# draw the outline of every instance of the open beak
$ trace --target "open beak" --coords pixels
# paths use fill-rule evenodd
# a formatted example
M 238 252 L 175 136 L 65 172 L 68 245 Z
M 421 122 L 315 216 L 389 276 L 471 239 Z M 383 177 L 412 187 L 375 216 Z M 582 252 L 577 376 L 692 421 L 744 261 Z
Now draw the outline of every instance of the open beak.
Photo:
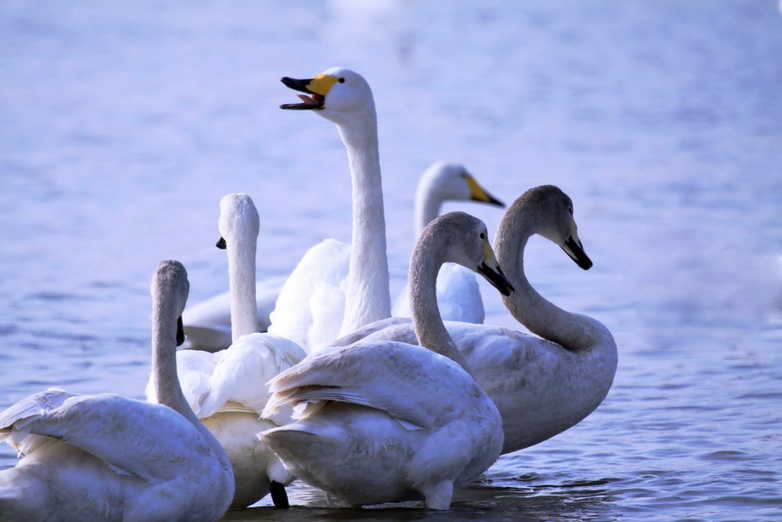
M 578 266 L 585 270 L 587 270 L 592 267 L 593 263 L 586 254 L 580 241 L 571 235 L 566 241 L 562 248 L 570 258 L 574 260 Z
M 292 89 L 304 93 L 297 95 L 304 103 L 290 104 L 284 104 L 280 106 L 281 109 L 290 110 L 318 110 L 322 109 L 324 105 L 325 97 L 310 90 L 309 86 L 315 79 L 295 79 L 284 76 L 281 80 L 283 84 Z

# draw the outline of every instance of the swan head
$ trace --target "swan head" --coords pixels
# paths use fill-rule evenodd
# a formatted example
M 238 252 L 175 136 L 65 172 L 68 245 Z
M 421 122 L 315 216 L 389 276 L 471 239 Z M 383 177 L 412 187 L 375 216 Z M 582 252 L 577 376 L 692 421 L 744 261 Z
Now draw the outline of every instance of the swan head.
M 315 110 L 320 115 L 337 124 L 343 123 L 355 115 L 369 110 L 374 112 L 374 102 L 371 89 L 367 81 L 359 74 L 349 69 L 341 67 L 333 67 L 309 79 L 296 79 L 285 77 L 281 78 L 282 83 L 291 89 L 304 93 L 298 95 L 303 103 L 289 104 L 283 104 L 279 108 L 289 110 Z
M 543 206 L 543 215 L 548 217 L 539 230 L 539 234 L 560 246 L 571 259 L 582 269 L 587 270 L 592 267 L 593 263 L 587 255 L 579 238 L 574 217 L 573 203 L 570 197 L 563 192 L 557 187 L 549 185 L 535 188 L 528 192 L 538 192 L 539 200 Z
M 466 267 L 480 274 L 504 295 L 508 296 L 515 290 L 503 273 L 488 240 L 488 234 L 486 226 L 481 220 L 463 212 L 449 212 L 431 222 L 422 233 L 419 245 L 426 236 L 434 236 L 442 246 L 444 252 L 442 262 L 453 262 Z
M 504 203 L 493 196 L 477 182 L 475 178 L 469 173 L 462 164 L 438 162 L 431 165 L 423 174 L 421 186 L 426 186 L 437 195 L 440 200 L 458 200 L 482 202 L 497 206 L 504 207 Z
M 247 241 L 254 243 L 259 233 L 260 227 L 258 212 L 250 196 L 242 193 L 233 193 L 223 197 L 220 202 L 220 217 L 218 223 L 219 232 L 221 236 L 216 245 L 220 249 L 226 249 L 228 244 L 234 245 L 245 237 Z
M 151 293 L 154 299 L 166 299 L 163 294 L 168 293 L 168 297 L 174 300 L 176 308 L 177 318 L 177 327 L 176 342 L 177 346 L 183 345 L 185 338 L 182 317 L 189 292 L 189 283 L 186 269 L 179 261 L 173 260 L 163 260 L 157 266 L 153 276 L 151 287 Z

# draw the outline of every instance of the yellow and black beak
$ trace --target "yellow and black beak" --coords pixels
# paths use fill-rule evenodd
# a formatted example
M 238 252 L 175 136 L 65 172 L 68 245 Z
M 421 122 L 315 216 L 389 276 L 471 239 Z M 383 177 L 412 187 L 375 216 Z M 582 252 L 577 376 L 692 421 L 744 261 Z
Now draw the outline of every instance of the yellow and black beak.
M 468 186 L 470 192 L 470 196 L 473 201 L 485 203 L 502 207 L 506 207 L 504 203 L 493 196 L 478 183 L 472 175 L 465 173 L 463 176 Z
M 279 108 L 290 110 L 320 110 L 324 108 L 327 95 L 334 84 L 338 82 L 344 82 L 344 79 L 340 79 L 328 74 L 319 74 L 311 79 L 303 79 L 303 80 L 284 77 L 281 80 L 283 84 L 292 89 L 304 93 L 298 95 L 303 103 L 295 104 L 283 104 Z
M 299 96 L 303 103 L 291 104 L 284 104 L 280 106 L 281 109 L 290 110 L 319 110 L 323 108 L 323 104 L 326 97 L 311 90 L 310 86 L 316 79 L 295 79 L 284 76 L 281 80 L 283 84 L 292 89 L 306 94 L 300 95 Z

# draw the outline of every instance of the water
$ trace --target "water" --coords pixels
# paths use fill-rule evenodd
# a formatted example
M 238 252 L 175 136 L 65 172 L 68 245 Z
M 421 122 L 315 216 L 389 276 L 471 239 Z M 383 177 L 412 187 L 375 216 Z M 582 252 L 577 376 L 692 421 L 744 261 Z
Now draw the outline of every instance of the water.
M 413 509 L 415 504 L 380 510 L 328 510 L 317 492 L 299 484 L 290 490 L 295 509 L 277 513 L 268 504 L 226 518 L 288 520 L 467 520 L 777 520 L 782 518 L 782 385 L 782 227 L 779 223 L 782 197 L 782 17 L 775 2 L 761 0 L 457 2 L 404 1 L 117 3 L 7 1 L 0 6 L 0 45 L 3 67 L 0 83 L 0 328 L 2 372 L 0 408 L 53 384 L 80 393 L 113 391 L 141 398 L 148 373 L 149 281 L 158 259 L 177 258 L 189 268 L 194 303 L 226 288 L 225 255 L 215 248 L 219 198 L 234 190 L 251 193 L 261 214 L 259 276 L 286 274 L 308 247 L 325 236 L 350 239 L 350 194 L 344 149 L 332 124 L 311 114 L 284 113 L 276 107 L 296 99 L 278 80 L 281 76 L 307 77 L 337 64 L 360 71 L 373 85 L 378 109 L 393 293 L 402 288 L 412 237 L 412 200 L 418 175 L 434 160 L 462 161 L 492 193 L 509 202 L 534 184 L 556 183 L 574 199 L 580 235 L 595 267 L 583 273 L 552 244 L 534 238 L 528 249 L 528 275 L 539 291 L 562 307 L 597 317 L 613 331 L 621 356 L 614 386 L 602 406 L 578 426 L 542 444 L 501 458 L 477 483 L 456 495 L 452 510 L 442 514 Z M 488 323 L 515 326 L 493 291 L 484 287 Z M 448 204 L 477 214 L 494 231 L 502 213 L 490 207 Z M 13 466 L 15 457 L 7 446 L 0 448 L 0 467 Z

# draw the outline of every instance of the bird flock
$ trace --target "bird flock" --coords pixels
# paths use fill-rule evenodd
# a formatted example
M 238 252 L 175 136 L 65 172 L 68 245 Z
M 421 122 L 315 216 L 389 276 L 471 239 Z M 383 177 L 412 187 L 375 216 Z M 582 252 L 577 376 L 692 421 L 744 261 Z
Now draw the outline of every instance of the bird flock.
M 112 394 L 76 395 L 55 387 L 25 398 L 0 413 L 0 437 L 19 453 L 17 466 L 0 472 L 0 521 L 113 520 L 133 521 L 218 520 L 229 509 L 245 509 L 269 494 L 277 509 L 290 507 L 285 487 L 296 478 L 324 491 L 332 506 L 361 506 L 420 499 L 426 509 L 449 510 L 454 490 L 487 470 L 501 455 L 539 443 L 577 424 L 602 402 L 611 387 L 617 364 L 617 348 L 609 329 L 591 317 L 562 310 L 539 294 L 524 276 L 524 248 L 535 233 L 557 244 L 583 270 L 593 266 L 579 238 L 571 198 L 551 184 L 530 189 L 508 206 L 491 247 L 485 223 L 461 211 L 438 215 L 444 200 L 469 200 L 505 207 L 459 164 L 435 163 L 422 175 L 416 196 L 414 229 L 417 237 L 403 294 L 391 300 L 376 115 L 371 87 L 359 73 L 338 66 L 308 79 L 282 78 L 283 85 L 297 91 L 300 102 L 280 106 L 287 111 L 311 111 L 334 123 L 345 146 L 353 188 L 352 242 L 347 244 L 329 238 L 311 248 L 288 277 L 257 281 L 255 266 L 260 217 L 249 194 L 230 194 L 221 198 L 218 247 L 227 251 L 229 291 L 185 309 L 189 286 L 185 267 L 175 260 L 161 260 L 152 277 L 151 369 L 144 402 Z M 530 333 L 482 324 L 485 315 L 476 275 L 483 277 L 500 293 L 509 313 Z

